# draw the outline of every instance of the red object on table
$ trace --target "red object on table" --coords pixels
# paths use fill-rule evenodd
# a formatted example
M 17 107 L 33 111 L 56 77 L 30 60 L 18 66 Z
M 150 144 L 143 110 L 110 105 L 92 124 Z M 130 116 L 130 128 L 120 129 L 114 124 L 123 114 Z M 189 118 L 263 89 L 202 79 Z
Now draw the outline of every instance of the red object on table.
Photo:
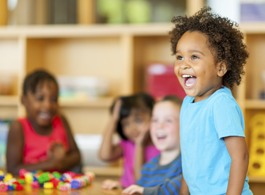
M 148 66 L 146 72 L 146 91 L 150 94 L 156 99 L 158 99 L 162 98 L 167 95 L 175 95 L 182 99 L 186 96 L 186 94 L 184 90 L 180 84 L 174 72 L 174 65 L 158 63 L 153 63 Z

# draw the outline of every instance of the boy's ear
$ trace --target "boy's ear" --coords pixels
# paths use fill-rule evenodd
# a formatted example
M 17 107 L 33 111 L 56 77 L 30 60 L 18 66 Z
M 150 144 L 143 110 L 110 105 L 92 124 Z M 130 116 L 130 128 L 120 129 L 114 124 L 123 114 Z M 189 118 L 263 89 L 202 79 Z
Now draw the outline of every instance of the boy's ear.
M 223 61 L 222 61 L 218 63 L 217 66 L 217 76 L 222 77 L 226 74 L 227 70 L 227 64 Z

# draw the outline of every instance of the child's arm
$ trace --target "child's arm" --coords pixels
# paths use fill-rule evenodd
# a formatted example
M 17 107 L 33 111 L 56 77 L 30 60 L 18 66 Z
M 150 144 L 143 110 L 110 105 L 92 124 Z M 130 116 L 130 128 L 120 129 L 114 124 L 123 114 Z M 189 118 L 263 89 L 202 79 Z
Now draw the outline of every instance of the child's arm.
M 117 124 L 119 120 L 119 113 L 122 102 L 121 100 L 117 100 L 115 104 L 111 118 L 107 127 L 107 128 L 104 133 L 103 138 L 100 149 L 99 155 L 102 160 L 107 161 L 112 161 L 122 157 L 123 153 L 121 146 L 117 145 L 114 145 L 112 139 L 115 132 L 116 132 Z
M 135 194 L 135 193 L 147 195 L 167 194 L 173 195 L 177 195 L 179 194 L 178 192 L 180 189 L 181 180 L 181 176 L 179 176 L 165 180 L 165 182 L 159 185 L 152 187 L 144 187 L 146 188 L 136 185 L 132 185 L 125 189 L 122 193 L 129 194 Z
M 148 139 L 146 139 L 149 134 L 149 131 L 150 123 L 146 123 L 148 124 L 143 124 L 140 134 L 137 139 L 135 143 L 136 147 L 135 149 L 134 162 L 134 177 L 135 181 L 139 180 L 141 177 L 141 171 L 142 167 L 145 162 L 145 157 L 144 150 L 146 143 L 144 142 Z
M 70 127 L 65 117 L 61 115 L 60 118 L 61 119 L 64 126 L 66 132 L 69 149 L 66 154 L 64 158 L 62 159 L 60 165 L 59 163 L 58 169 L 62 171 L 68 171 L 75 166 L 80 164 L 81 160 L 81 157 L 80 152 L 77 146 L 75 141 Z
M 104 189 L 110 190 L 113 189 L 118 189 L 122 188 L 122 186 L 120 182 L 118 181 L 113 180 L 109 179 L 108 179 L 104 181 L 103 182 L 101 187 Z
M 232 136 L 230 137 L 226 137 L 224 138 L 226 146 L 232 161 L 230 169 L 229 180 L 228 184 L 227 195 L 241 195 L 243 189 L 247 171 L 248 165 L 249 160 L 248 151 L 244 137 L 240 137 Z
M 6 167 L 7 165 L 7 172 L 11 173 L 14 175 L 19 175 L 19 170 L 22 169 L 26 169 L 27 171 L 31 171 L 40 170 L 47 171 L 55 168 L 56 166 L 57 161 L 54 159 L 49 159 L 46 161 L 34 164 L 27 165 L 29 164 L 23 164 L 24 140 L 23 128 L 19 121 L 14 121 L 11 125 L 9 130 L 7 142 L 6 158 L 7 160 Z
M 180 195 L 189 195 L 190 194 L 189 191 L 188 186 L 182 174 L 181 186 L 180 191 Z

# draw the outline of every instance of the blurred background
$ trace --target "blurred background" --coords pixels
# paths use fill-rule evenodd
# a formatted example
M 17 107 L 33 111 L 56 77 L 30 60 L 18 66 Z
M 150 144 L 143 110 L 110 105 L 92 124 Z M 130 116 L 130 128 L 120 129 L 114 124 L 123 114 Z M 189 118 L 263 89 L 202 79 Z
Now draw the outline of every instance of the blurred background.
M 60 101 L 61 112 L 66 116 L 70 123 L 77 143 L 82 153 L 84 167 L 103 177 L 118 177 L 121 173 L 121 162 L 110 164 L 99 161 L 97 154 L 104 129 L 109 117 L 109 108 L 115 97 L 143 91 L 149 92 L 157 99 L 169 94 L 175 94 L 183 99 L 185 95 L 173 72 L 175 58 L 171 54 L 168 32 L 174 27 L 170 23 L 173 16 L 184 15 L 192 15 L 205 5 L 211 6 L 213 11 L 238 23 L 240 29 L 244 34 L 245 39 L 250 55 L 245 69 L 246 73 L 243 83 L 233 89 L 233 94 L 244 113 L 246 128 L 246 138 L 250 153 L 250 159 L 249 172 L 251 188 L 257 194 L 265 189 L 265 66 L 263 56 L 265 52 L 265 0 L 0 0 L 0 163 L 0 167 L 5 168 L 5 151 L 6 137 L 10 122 L 20 116 L 25 116 L 25 111 L 19 100 L 21 95 L 21 85 L 26 74 L 38 68 L 45 68 L 57 77 L 60 87 Z M 119 139 L 115 137 L 114 142 Z

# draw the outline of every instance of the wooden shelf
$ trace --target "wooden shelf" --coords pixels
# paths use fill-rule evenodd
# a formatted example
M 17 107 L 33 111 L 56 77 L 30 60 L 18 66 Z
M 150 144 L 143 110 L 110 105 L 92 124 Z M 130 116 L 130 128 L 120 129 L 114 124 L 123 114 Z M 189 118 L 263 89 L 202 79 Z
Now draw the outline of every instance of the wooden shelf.
M 156 24 L 133 24 L 111 25 L 83 25 L 85 26 L 79 25 L 60 25 L 28 26 L 6 27 L 0 27 L 0 38 L 14 38 L 18 37 L 22 35 L 29 38 L 51 38 L 84 37 L 110 37 L 124 35 L 155 35 L 168 35 L 168 32 L 173 28 L 173 24 L 169 23 L 158 23 Z
M 243 22 L 245 23 L 240 23 L 239 25 L 239 29 L 242 30 L 243 33 L 252 34 L 258 34 L 265 33 L 265 22 Z
M 251 183 L 265 183 L 265 177 L 252 176 L 248 176 L 250 184 Z
M 1 96 L 0 94 L 0 106 L 18 106 L 18 101 L 19 103 L 18 98 L 19 100 L 18 96 Z
M 100 176 L 115 176 L 119 177 L 123 174 L 122 173 L 123 168 L 121 167 L 103 167 L 89 166 L 85 166 L 84 168 L 83 166 L 83 171 L 85 172 L 89 171 L 94 172 L 97 177 L 97 175 Z
M 62 107 L 101 107 L 110 107 L 114 99 L 113 97 L 106 97 L 102 98 L 86 100 L 59 100 L 59 105 Z M 19 102 L 19 100 L 18 96 L 0 96 L 0 106 L 17 106 Z
M 29 38 L 53 38 L 82 37 L 101 37 L 103 36 L 108 37 L 124 35 L 140 36 L 151 35 L 168 35 L 168 32 L 173 28 L 173 24 L 169 23 L 150 23 L 148 24 L 129 24 L 113 25 L 105 24 L 83 25 L 54 25 L 32 26 L 28 26 L 6 27 L 0 27 L 0 38 L 17 38 L 22 35 Z M 253 34 L 265 33 L 265 23 L 263 22 L 248 23 L 240 23 L 239 26 L 240 30 L 244 33 Z
M 246 100 L 246 108 L 249 109 L 265 109 L 265 100 Z
M 104 97 L 102 98 L 86 100 L 59 100 L 59 105 L 62 107 L 77 107 L 81 108 L 94 107 L 98 108 L 102 107 L 103 108 L 110 107 L 114 99 L 113 97 Z

